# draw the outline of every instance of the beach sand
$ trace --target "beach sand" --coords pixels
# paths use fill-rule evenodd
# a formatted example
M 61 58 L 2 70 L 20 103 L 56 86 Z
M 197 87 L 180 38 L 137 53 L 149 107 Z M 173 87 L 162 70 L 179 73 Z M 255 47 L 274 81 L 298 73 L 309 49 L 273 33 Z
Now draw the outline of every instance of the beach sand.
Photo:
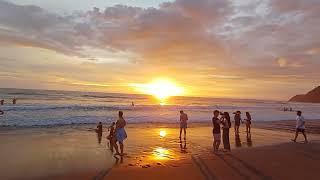
M 177 125 L 169 124 L 130 124 L 126 129 L 129 137 L 125 142 L 125 148 L 126 156 L 116 159 L 107 148 L 105 137 L 108 133 L 103 134 L 102 143 L 98 144 L 96 134 L 90 129 L 91 125 L 68 126 L 49 128 L 9 129 L 1 131 L 0 157 L 4 163 L 0 164 L 1 179 L 154 179 L 272 179 L 299 179 L 303 178 L 314 179 L 319 179 L 320 145 L 320 135 L 316 133 L 309 134 L 310 143 L 302 144 L 303 136 L 299 136 L 298 143 L 289 142 L 294 134 L 287 129 L 279 130 L 279 124 L 277 130 L 270 130 L 269 126 L 264 130 L 262 125 L 252 129 L 251 138 L 246 135 L 242 125 L 240 135 L 237 139 L 231 129 L 230 137 L 232 152 L 226 153 L 221 151 L 217 154 L 212 153 L 212 128 L 207 124 L 190 124 L 187 134 L 187 140 L 180 142 Z M 160 131 L 165 132 L 165 136 L 160 136 Z

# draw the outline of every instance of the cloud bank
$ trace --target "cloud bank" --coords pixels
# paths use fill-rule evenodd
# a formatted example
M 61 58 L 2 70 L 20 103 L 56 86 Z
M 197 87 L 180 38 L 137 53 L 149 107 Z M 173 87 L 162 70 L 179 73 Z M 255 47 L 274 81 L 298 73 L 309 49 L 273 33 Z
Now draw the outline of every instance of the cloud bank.
M 251 81 L 243 83 L 274 82 L 283 82 L 283 78 L 288 77 L 283 86 L 290 82 L 296 82 L 309 80 L 310 84 L 316 82 L 315 77 L 319 75 L 316 70 L 320 63 L 320 42 L 319 38 L 320 26 L 320 1 L 314 0 L 305 1 L 293 0 L 289 1 L 273 0 L 251 0 L 247 1 L 237 0 L 178 0 L 161 4 L 159 8 L 143 8 L 118 5 L 103 9 L 95 8 L 89 11 L 80 11 L 65 15 L 51 13 L 40 7 L 29 5 L 18 5 L 0 0 L 0 44 L 45 49 L 68 56 L 94 61 L 105 58 L 112 58 L 115 65 L 120 62 L 134 65 L 139 65 L 141 69 L 149 67 L 159 67 L 153 70 L 161 72 L 172 69 L 177 72 L 189 72 L 193 74 L 187 78 L 201 78 L 203 85 L 208 84 L 223 83 L 232 89 L 236 88 L 232 84 L 238 81 Z

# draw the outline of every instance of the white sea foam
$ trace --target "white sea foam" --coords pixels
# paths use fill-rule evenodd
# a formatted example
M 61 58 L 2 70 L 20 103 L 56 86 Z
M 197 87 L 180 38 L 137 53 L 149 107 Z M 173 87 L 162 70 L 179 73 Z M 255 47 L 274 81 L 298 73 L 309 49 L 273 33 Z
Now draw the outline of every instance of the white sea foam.
M 296 103 L 291 103 L 276 101 L 248 100 L 228 99 L 200 98 L 192 98 L 178 97 L 172 98 L 167 101 L 167 105 L 162 106 L 148 96 L 138 95 L 99 93 L 69 92 L 61 91 L 23 90 L 17 89 L 0 89 L 0 97 L 4 97 L 6 104 L 0 107 L 5 113 L 0 119 L 0 126 L 43 126 L 96 123 L 100 121 L 105 123 L 109 123 L 116 120 L 118 111 L 121 110 L 125 112 L 125 117 L 129 123 L 159 122 L 168 123 L 174 123 L 178 122 L 179 114 L 179 110 L 183 109 L 189 116 L 190 122 L 210 122 L 213 110 L 227 111 L 231 113 L 237 110 L 244 112 L 249 111 L 252 115 L 254 121 L 288 120 L 295 119 L 295 110 L 302 110 L 306 119 L 320 119 L 320 104 Z M 18 98 L 18 105 L 10 105 L 10 99 L 14 96 Z M 281 110 L 285 107 L 292 108 L 293 112 Z M 131 101 L 135 102 L 136 106 L 131 106 Z

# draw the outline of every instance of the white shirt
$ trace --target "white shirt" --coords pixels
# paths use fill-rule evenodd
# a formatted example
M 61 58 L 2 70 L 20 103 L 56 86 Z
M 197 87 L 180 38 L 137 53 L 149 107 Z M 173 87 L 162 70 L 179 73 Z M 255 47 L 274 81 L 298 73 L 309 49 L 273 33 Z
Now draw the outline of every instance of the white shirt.
M 297 116 L 296 121 L 296 128 L 299 129 L 297 128 L 301 129 L 305 129 L 304 121 L 305 123 L 305 121 L 303 116 Z

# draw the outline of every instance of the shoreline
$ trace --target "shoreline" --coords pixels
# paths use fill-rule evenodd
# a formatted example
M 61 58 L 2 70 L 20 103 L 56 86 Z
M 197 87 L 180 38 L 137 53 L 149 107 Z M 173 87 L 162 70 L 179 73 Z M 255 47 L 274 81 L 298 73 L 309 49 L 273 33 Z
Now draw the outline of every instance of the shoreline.
M 295 132 L 295 126 L 296 120 L 274 120 L 272 121 L 254 121 L 251 127 L 270 130 L 277 130 L 287 132 Z M 19 130 L 45 129 L 72 128 L 92 127 L 94 129 L 96 125 L 95 123 L 83 123 L 79 124 L 75 124 L 57 125 L 50 125 L 28 126 L 0 126 L 0 131 Z M 144 122 L 140 123 L 136 122 L 128 122 L 128 128 L 137 126 L 152 127 L 174 128 L 179 127 L 179 123 L 175 122 L 174 123 L 150 122 Z M 320 119 L 311 119 L 306 121 L 306 129 L 307 133 L 314 134 L 320 134 Z M 213 126 L 211 122 L 188 122 L 188 128 L 201 127 L 209 127 Z M 105 130 L 109 124 L 103 123 Z M 244 128 L 246 124 L 241 124 L 241 127 Z M 234 123 L 232 120 L 232 126 Z

